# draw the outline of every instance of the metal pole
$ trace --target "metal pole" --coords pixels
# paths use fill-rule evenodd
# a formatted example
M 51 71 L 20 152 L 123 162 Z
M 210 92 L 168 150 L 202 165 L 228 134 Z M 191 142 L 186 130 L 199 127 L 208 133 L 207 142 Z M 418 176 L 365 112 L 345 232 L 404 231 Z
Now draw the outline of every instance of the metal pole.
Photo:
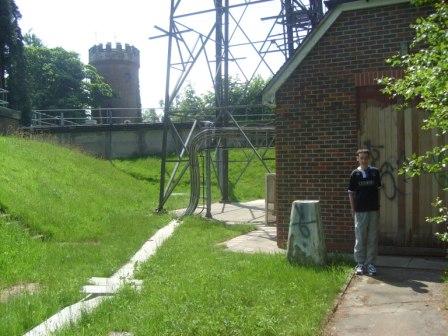
M 224 49 L 224 72 L 223 95 L 223 104 L 225 108 L 225 111 L 223 119 L 223 127 L 227 126 L 228 121 L 229 105 L 229 37 L 229 0 L 225 0 L 224 15 L 224 37 L 223 41 Z M 220 162 L 221 172 L 222 200 L 222 202 L 227 203 L 229 200 L 229 183 L 228 166 L 229 164 L 227 144 L 227 140 L 223 138 L 223 147 L 221 151 L 221 158 Z
M 169 180 L 167 184 L 167 191 L 164 195 L 163 203 L 165 203 L 174 188 L 170 188 L 172 183 L 173 182 L 180 165 L 180 161 L 178 161 L 175 166 L 172 172 Z M 184 144 L 180 154 L 179 155 L 179 160 L 181 160 L 187 150 L 187 147 L 196 129 L 197 124 L 197 120 L 195 120 L 191 129 Z M 182 173 L 181 176 L 183 175 Z
M 262 157 L 261 157 L 252 143 L 249 138 L 241 127 L 238 123 L 234 118 L 233 116 L 230 116 L 237 127 L 240 131 L 243 136 L 254 152 L 255 154 L 263 165 L 268 173 L 272 173 L 271 172 L 269 168 L 264 161 Z
M 323 10 L 322 1 L 320 0 L 310 0 L 310 13 L 311 11 L 310 19 L 312 27 L 313 28 L 315 28 L 318 24 L 322 18 L 323 14 Z
M 215 0 L 216 14 L 216 25 L 215 30 L 216 28 L 215 49 L 216 58 L 215 69 L 216 70 L 215 77 L 215 104 L 218 109 L 217 110 L 216 114 L 218 117 L 219 111 L 219 107 L 221 107 L 222 99 L 222 43 L 223 39 L 222 28 L 222 0 Z
M 285 14 L 286 24 L 287 38 L 288 54 L 288 58 L 293 54 L 294 50 L 294 44 L 293 23 L 293 12 L 294 8 L 292 2 L 292 0 L 285 0 L 284 7 L 285 5 Z
M 107 111 L 108 119 L 108 128 L 107 137 L 106 152 L 105 154 L 107 159 L 110 160 L 112 157 L 112 114 L 111 110 L 109 110 Z
M 160 175 L 159 198 L 159 204 L 157 209 L 157 213 L 163 211 L 164 199 L 165 180 L 166 168 L 166 160 L 167 138 L 169 126 L 170 110 L 170 73 L 171 67 L 172 47 L 172 43 L 174 27 L 174 20 L 173 18 L 176 7 L 175 4 L 175 0 L 171 0 L 170 20 L 168 40 L 168 52 L 166 72 L 165 102 L 164 108 L 164 112 L 163 123 L 164 124 L 162 140 L 162 157 Z
M 216 114 L 218 120 L 222 110 L 221 109 L 225 104 L 225 78 L 223 84 L 223 62 L 225 67 L 225 52 L 223 58 L 223 43 L 225 45 L 223 33 L 223 12 L 224 10 L 222 0 L 215 0 L 216 14 L 216 39 L 215 43 L 216 55 L 216 68 L 215 91 L 215 104 L 217 108 Z M 221 201 L 226 202 L 228 198 L 228 185 L 225 173 L 226 174 L 224 153 L 225 143 L 224 143 L 222 148 L 218 148 L 217 152 L 218 182 L 220 184 L 221 196 Z M 218 121 L 218 126 L 224 126 L 224 118 L 220 121 Z

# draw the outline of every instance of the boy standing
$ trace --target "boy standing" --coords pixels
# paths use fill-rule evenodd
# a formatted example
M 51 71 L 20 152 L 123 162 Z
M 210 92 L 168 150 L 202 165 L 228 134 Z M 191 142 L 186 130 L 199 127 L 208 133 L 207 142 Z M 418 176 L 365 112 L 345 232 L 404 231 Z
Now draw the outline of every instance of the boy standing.
M 375 265 L 378 248 L 378 223 L 379 201 L 379 194 L 378 190 L 381 186 L 381 178 L 378 169 L 369 165 L 371 157 L 369 149 L 361 149 L 357 151 L 357 160 L 360 166 L 351 173 L 349 185 L 348 189 L 352 215 L 354 219 L 355 229 L 355 235 L 354 258 L 357 263 L 356 270 L 356 275 L 363 275 L 366 271 L 370 275 L 376 275 L 376 269 Z

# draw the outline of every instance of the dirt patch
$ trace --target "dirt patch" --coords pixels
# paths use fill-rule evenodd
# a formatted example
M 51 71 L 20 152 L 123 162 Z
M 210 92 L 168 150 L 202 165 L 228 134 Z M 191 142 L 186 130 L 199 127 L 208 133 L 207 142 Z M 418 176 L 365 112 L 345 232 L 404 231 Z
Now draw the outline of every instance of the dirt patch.
M 18 284 L 5 289 L 0 291 L 0 303 L 5 303 L 11 299 L 12 298 L 18 296 L 22 294 L 34 294 L 40 291 L 41 287 L 38 283 L 29 283 L 25 284 Z

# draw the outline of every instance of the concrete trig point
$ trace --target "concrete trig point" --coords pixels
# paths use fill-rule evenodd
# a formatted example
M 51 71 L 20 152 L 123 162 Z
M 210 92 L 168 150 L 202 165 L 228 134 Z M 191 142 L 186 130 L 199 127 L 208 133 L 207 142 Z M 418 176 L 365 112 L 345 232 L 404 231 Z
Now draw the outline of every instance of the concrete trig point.
M 288 236 L 287 257 L 290 262 L 305 264 L 317 264 L 321 265 L 325 264 L 326 258 L 326 251 L 323 230 L 320 215 L 320 210 L 319 201 L 311 200 L 297 200 L 292 203 L 289 231 Z

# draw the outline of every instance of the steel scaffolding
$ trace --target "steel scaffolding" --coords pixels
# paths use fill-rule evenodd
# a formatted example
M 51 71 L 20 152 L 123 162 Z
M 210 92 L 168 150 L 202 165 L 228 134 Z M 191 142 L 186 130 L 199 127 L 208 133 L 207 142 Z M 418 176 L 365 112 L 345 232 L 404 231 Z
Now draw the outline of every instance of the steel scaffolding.
M 215 150 L 215 163 L 222 201 L 229 202 L 228 185 L 228 169 L 229 163 L 228 148 L 236 146 L 229 135 L 240 140 L 240 147 L 250 148 L 254 154 L 248 162 L 247 167 L 255 156 L 269 172 L 264 156 L 261 152 L 259 143 L 255 144 L 249 133 L 252 134 L 257 127 L 268 134 L 266 143 L 262 147 L 273 146 L 273 117 L 264 106 L 243 106 L 229 103 L 230 65 L 238 78 L 242 78 L 246 84 L 246 89 L 251 81 L 263 71 L 272 77 L 278 67 L 271 62 L 271 55 L 283 55 L 283 61 L 292 55 L 297 47 L 323 16 L 322 0 L 310 0 L 306 2 L 298 0 L 239 0 L 238 4 L 227 0 L 211 0 L 208 7 L 191 10 L 192 5 L 200 6 L 196 2 L 184 0 L 171 0 L 169 28 L 154 27 L 162 33 L 150 39 L 168 37 L 166 77 L 163 124 L 164 123 L 158 211 L 162 211 L 166 202 L 188 169 L 200 169 L 194 158 L 184 159 L 188 155 L 191 143 L 201 143 L 201 149 L 206 150 L 208 159 L 212 146 Z M 199 63 L 205 66 L 214 89 L 215 97 L 215 106 L 213 110 L 202 113 L 205 117 L 192 120 L 192 127 L 187 137 L 183 139 L 172 120 L 174 100 L 181 91 L 187 79 Z M 277 8 L 277 15 L 260 17 L 257 23 L 250 14 L 252 8 L 269 3 L 280 2 Z M 179 146 L 179 152 L 174 160 L 169 159 L 167 144 L 170 135 Z M 259 24 L 264 22 L 267 28 L 263 37 L 252 36 L 254 24 Z M 168 177 L 167 170 L 167 162 L 174 162 L 174 166 Z M 201 141 L 196 138 L 201 134 L 207 134 L 207 140 Z M 251 55 L 241 55 L 240 48 L 245 48 Z M 256 118 L 248 117 L 248 111 L 256 111 Z M 246 120 L 235 116 L 245 111 Z M 195 176 L 196 190 L 198 178 L 193 170 L 191 176 Z M 207 167 L 213 166 L 213 162 L 207 162 Z M 218 129 L 227 129 L 226 133 Z M 200 132 L 206 128 L 210 131 Z M 211 177 L 208 171 L 207 180 Z M 249 20 L 251 25 L 246 25 Z

